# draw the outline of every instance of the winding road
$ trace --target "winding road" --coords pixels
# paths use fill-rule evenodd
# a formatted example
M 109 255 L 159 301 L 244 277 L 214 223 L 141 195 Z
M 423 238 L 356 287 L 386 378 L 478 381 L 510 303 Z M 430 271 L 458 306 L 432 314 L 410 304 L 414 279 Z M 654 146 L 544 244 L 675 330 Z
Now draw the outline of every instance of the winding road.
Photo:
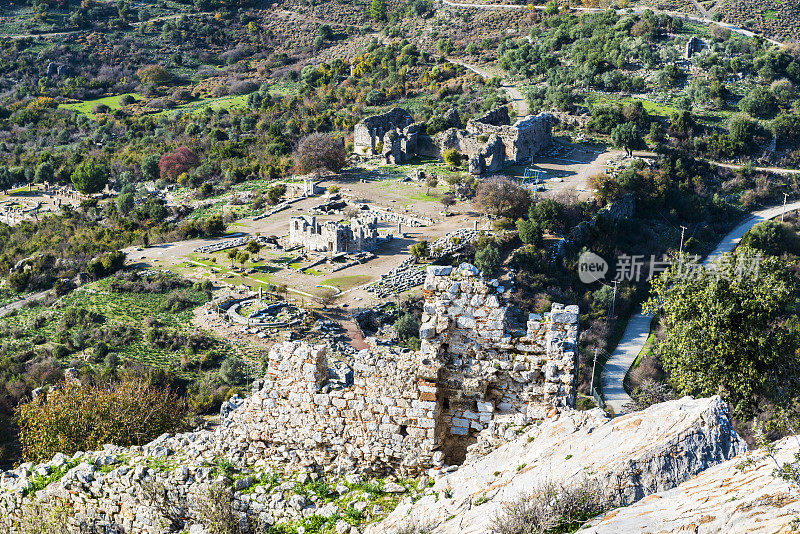
M 662 13 L 673 17 L 680 18 L 685 20 L 709 25 L 715 24 L 728 29 L 733 32 L 749 37 L 753 37 L 758 34 L 728 23 L 713 20 L 709 18 L 679 12 L 660 10 L 648 7 L 646 8 L 639 8 L 617 9 L 616 12 L 622 14 L 640 14 L 647 10 L 657 13 Z M 488 4 L 457 2 L 453 2 L 449 0 L 442 0 L 442 3 L 451 7 L 483 9 L 498 9 L 527 10 L 530 8 L 526 5 L 500 4 Z M 573 10 L 589 13 L 595 13 L 607 11 L 603 8 L 594 8 L 572 7 Z M 766 40 L 774 45 L 781 46 L 782 42 L 762 36 Z M 533 5 L 532 9 L 544 10 L 546 5 Z
M 623 406 L 632 400 L 624 388 L 623 383 L 626 373 L 642 350 L 649 336 L 652 321 L 652 317 L 644 315 L 640 312 L 631 317 L 621 340 L 602 370 L 601 379 L 603 397 L 608 407 L 612 408 L 615 414 L 623 413 Z M 738 225 L 721 240 L 716 247 L 703 261 L 703 265 L 707 265 L 726 253 L 733 251 L 738 245 L 742 238 L 752 227 L 761 222 L 778 217 L 784 212 L 784 206 L 777 206 L 756 212 Z M 785 205 L 785 212 L 800 209 L 800 201 Z

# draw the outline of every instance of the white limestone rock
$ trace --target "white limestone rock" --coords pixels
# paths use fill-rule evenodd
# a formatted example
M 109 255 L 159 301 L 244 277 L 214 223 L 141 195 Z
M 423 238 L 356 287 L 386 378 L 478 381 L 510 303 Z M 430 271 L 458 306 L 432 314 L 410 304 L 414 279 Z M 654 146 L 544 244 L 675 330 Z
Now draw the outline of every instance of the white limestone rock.
M 704 534 L 729 534 L 795 532 L 792 523 L 800 514 L 800 502 L 797 489 L 773 474 L 777 464 L 762 450 L 750 452 L 712 467 L 673 489 L 653 494 L 630 506 L 615 510 L 591 522 L 591 527 L 580 532 L 588 534 L 614 534 L 622 532 L 697 532 L 696 527 Z M 788 437 L 778 442 L 775 457 L 779 465 L 793 461 L 800 450 L 800 444 L 795 437 Z
M 619 488 L 620 504 L 630 504 L 648 495 L 672 488 L 700 472 L 745 451 L 746 445 L 733 430 L 729 420 L 727 406 L 717 397 L 696 400 L 687 397 L 610 420 L 599 410 L 584 412 L 570 411 L 547 420 L 482 458 L 462 466 L 456 472 L 440 478 L 434 488 L 440 495 L 423 498 L 414 504 L 401 505 L 382 522 L 367 529 L 366 534 L 388 533 L 410 523 L 435 525 L 434 534 L 484 534 L 490 531 L 493 519 L 503 510 L 504 503 L 512 502 L 529 489 L 547 481 L 566 482 L 590 475 L 609 488 Z

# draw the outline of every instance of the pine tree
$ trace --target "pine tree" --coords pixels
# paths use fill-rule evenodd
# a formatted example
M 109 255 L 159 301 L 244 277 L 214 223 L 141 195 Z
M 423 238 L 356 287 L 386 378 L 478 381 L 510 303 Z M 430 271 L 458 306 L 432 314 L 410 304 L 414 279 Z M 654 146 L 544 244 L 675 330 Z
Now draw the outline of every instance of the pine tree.
M 372 0 L 370 8 L 370 15 L 373 20 L 378 21 L 387 21 L 387 12 L 386 7 L 385 0 Z

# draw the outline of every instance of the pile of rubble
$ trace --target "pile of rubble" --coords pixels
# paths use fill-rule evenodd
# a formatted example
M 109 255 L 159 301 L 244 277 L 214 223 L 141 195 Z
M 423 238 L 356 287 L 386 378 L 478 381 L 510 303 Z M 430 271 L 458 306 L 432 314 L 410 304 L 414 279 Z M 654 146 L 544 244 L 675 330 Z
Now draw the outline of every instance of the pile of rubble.
M 425 279 L 425 271 L 418 266 L 414 258 L 407 258 L 399 265 L 382 275 L 380 279 L 366 287 L 368 291 L 373 292 L 378 298 L 384 298 L 413 288 L 422 285 Z M 430 243 L 428 249 L 432 260 L 461 252 L 481 234 L 478 230 L 464 228 L 454 231 Z

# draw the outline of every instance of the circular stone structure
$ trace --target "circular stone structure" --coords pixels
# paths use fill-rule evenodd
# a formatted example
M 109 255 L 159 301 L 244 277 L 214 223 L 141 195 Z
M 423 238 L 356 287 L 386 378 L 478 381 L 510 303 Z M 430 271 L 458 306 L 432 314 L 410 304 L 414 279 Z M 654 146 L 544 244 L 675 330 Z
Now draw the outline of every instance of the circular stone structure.
M 228 308 L 226 313 L 230 320 L 237 323 L 249 326 L 265 328 L 282 328 L 292 326 L 298 324 L 303 321 L 308 312 L 305 310 L 289 303 L 284 300 L 267 304 L 257 297 L 236 302 Z M 246 315 L 241 314 L 242 308 L 254 304 L 262 303 L 263 306 Z

